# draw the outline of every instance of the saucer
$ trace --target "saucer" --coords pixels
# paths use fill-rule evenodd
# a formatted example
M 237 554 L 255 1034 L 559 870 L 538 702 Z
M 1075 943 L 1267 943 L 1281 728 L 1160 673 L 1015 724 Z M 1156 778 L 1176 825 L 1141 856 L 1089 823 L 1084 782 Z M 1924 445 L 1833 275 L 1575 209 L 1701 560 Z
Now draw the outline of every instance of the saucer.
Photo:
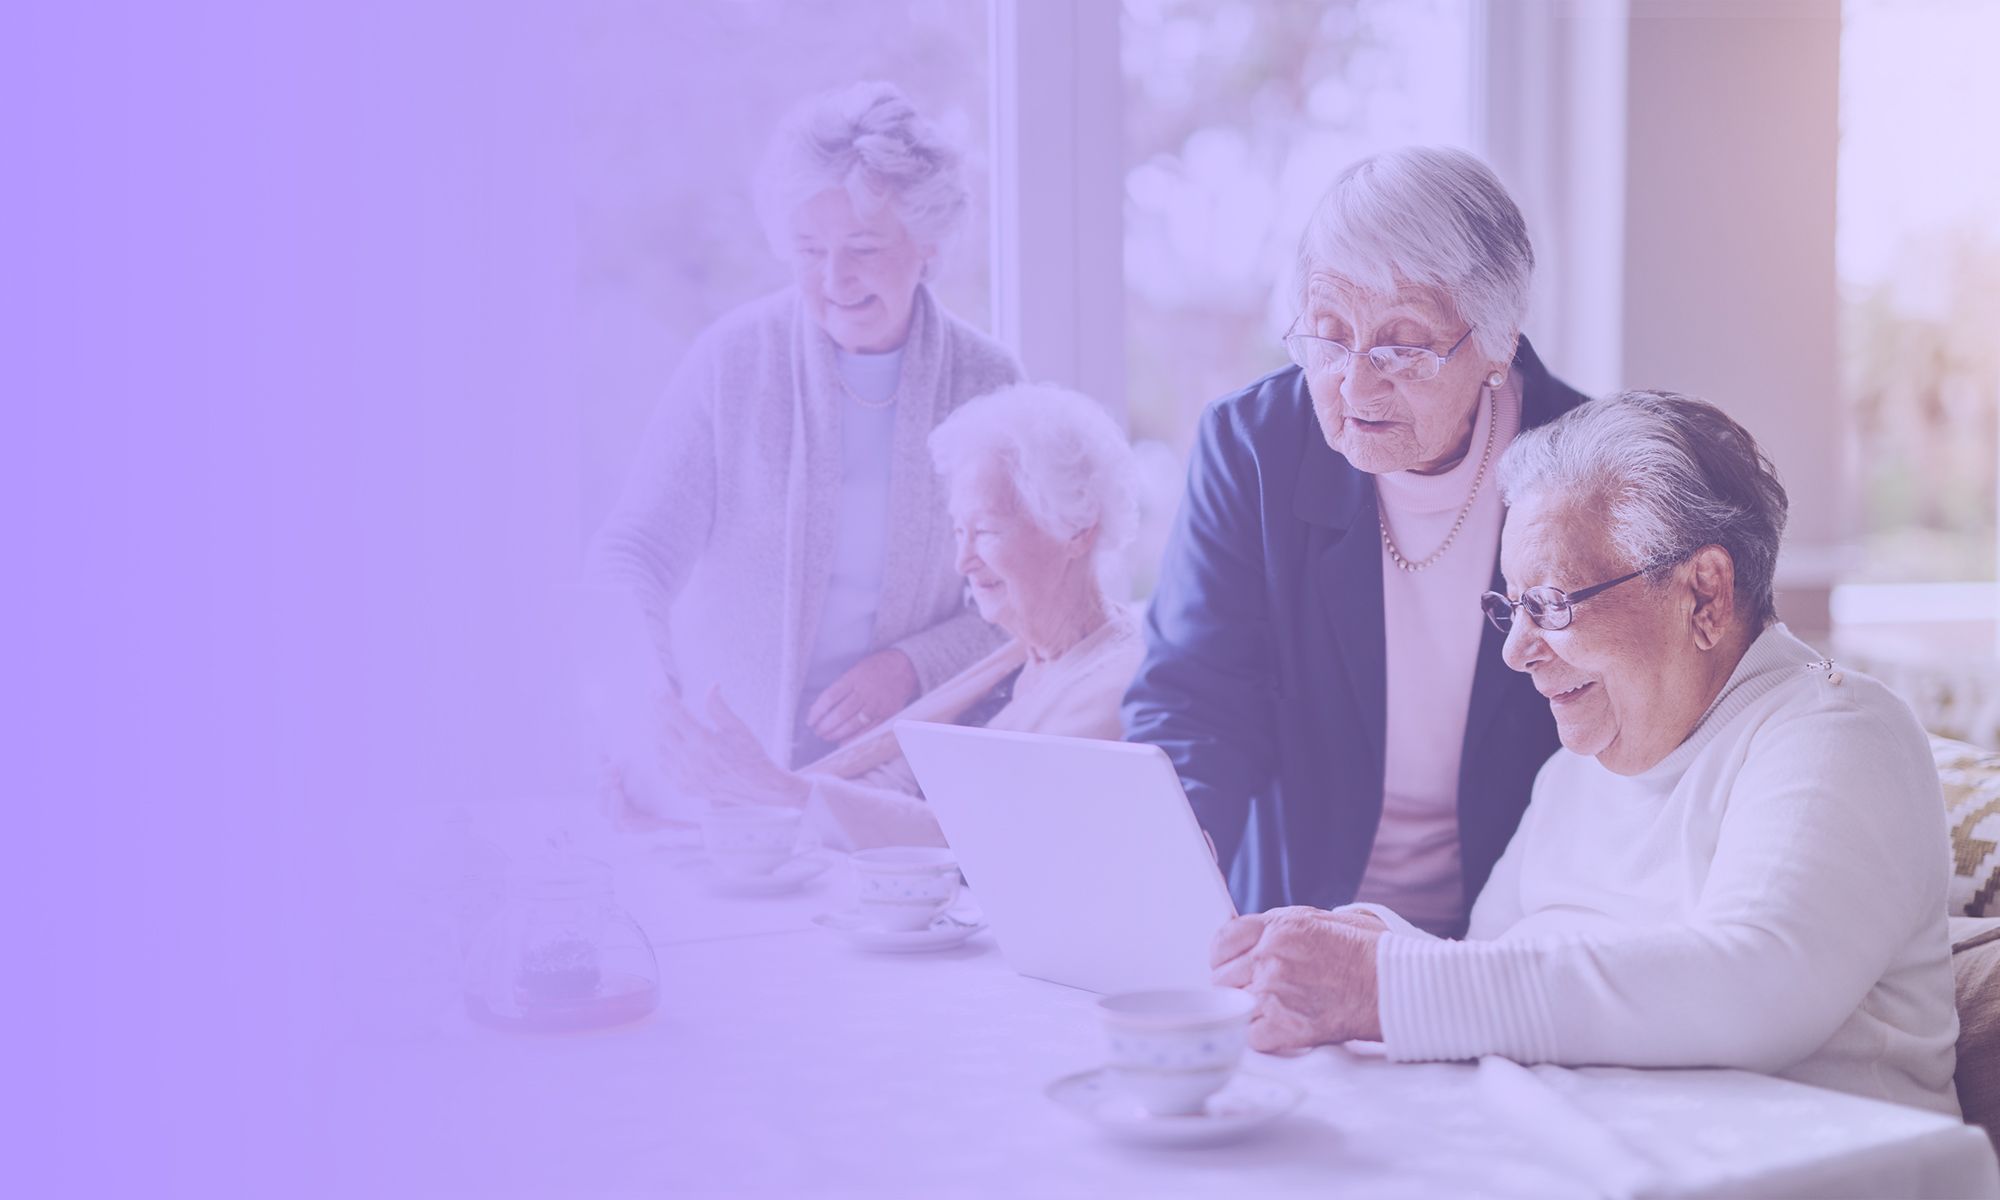
M 815 925 L 846 937 L 850 943 L 863 950 L 887 953 L 911 953 L 945 949 L 959 945 L 986 927 L 982 920 L 967 920 L 948 913 L 938 916 L 928 928 L 911 931 L 887 930 L 869 924 L 854 910 L 823 913 L 812 918 Z
M 1117 1140 L 1150 1145 L 1205 1145 L 1233 1140 L 1247 1135 L 1295 1108 L 1303 1098 L 1303 1089 L 1285 1080 L 1240 1071 L 1219 1091 L 1208 1099 L 1202 1115 L 1156 1116 L 1148 1113 L 1133 1096 L 1120 1087 L 1109 1067 L 1067 1076 L 1051 1083 L 1045 1090 L 1049 1097 Z

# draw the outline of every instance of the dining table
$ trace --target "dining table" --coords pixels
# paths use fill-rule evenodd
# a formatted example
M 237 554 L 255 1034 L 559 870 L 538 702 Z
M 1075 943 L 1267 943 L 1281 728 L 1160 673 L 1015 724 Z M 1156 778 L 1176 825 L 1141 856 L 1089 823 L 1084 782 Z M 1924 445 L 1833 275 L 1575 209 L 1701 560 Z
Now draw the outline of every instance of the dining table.
M 1020 974 L 1009 965 L 1004 931 L 985 927 L 958 945 L 922 953 L 877 953 L 819 922 L 853 907 L 855 883 L 844 854 L 813 850 L 813 876 L 775 894 L 741 895 L 701 854 L 698 831 L 676 828 L 636 835 L 552 806 L 531 816 L 562 831 L 565 847 L 610 864 L 618 903 L 646 933 L 658 965 L 658 1005 L 641 1020 L 587 1032 L 531 1033 L 490 1029 L 467 1016 L 450 936 L 431 941 L 432 984 L 343 1066 L 387 1101 L 369 1131 L 376 1149 L 329 1168 L 358 1193 L 557 1197 L 1283 1195 L 1394 1197 L 2000 1197 L 2000 1170 L 1985 1132 L 1947 1116 L 1739 1070 L 1529 1066 L 1506 1061 L 1393 1063 L 1373 1044 L 1332 1045 L 1289 1056 L 1248 1053 L 1240 1069 L 1298 1092 L 1296 1107 L 1233 1140 L 1203 1145 L 1143 1145 L 1049 1097 L 1050 1084 L 1104 1064 L 1097 994 Z M 491 876 L 425 891 L 456 920 L 498 894 Z M 509 856 L 481 841 L 489 853 L 452 859 L 490 864 Z M 966 895 L 957 912 L 977 923 L 977 894 Z

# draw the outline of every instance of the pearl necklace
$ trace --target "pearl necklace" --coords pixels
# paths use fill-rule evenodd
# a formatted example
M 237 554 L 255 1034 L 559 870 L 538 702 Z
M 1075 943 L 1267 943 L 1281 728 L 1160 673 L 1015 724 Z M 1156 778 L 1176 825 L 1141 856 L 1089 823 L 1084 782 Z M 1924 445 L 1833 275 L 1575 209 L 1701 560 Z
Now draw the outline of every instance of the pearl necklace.
M 1383 545 L 1392 562 L 1402 571 L 1414 573 L 1425 569 L 1439 561 L 1452 545 L 1469 516 L 1480 490 L 1491 455 L 1497 428 L 1497 401 L 1489 387 L 1487 396 L 1491 399 L 1488 436 L 1470 493 L 1442 544 L 1429 556 L 1420 561 L 1413 562 L 1405 557 L 1394 544 L 1378 502 L 1378 524 Z

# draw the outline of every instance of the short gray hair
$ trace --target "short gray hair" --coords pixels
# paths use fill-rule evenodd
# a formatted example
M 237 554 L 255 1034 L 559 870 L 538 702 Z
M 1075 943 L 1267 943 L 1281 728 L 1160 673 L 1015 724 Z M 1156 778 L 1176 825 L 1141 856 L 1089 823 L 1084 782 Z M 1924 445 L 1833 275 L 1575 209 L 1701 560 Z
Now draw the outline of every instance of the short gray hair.
M 777 128 L 757 174 L 755 192 L 758 213 L 773 251 L 786 255 L 786 222 L 798 206 L 829 187 L 846 189 L 860 208 L 886 202 L 918 242 L 942 247 L 961 224 L 969 206 L 969 192 L 961 177 L 961 155 L 894 84 L 864 81 L 811 97 L 792 110 Z
M 1127 439 L 1102 405 L 1083 394 L 1048 384 L 1017 384 L 997 390 L 963 404 L 933 431 L 928 442 L 937 471 L 946 478 L 993 459 L 1004 465 L 1027 513 L 1043 531 L 1065 539 L 1095 527 L 1094 564 L 1110 595 L 1122 569 L 1122 553 L 1136 534 L 1138 519 L 1135 460 Z
M 1655 578 L 1687 555 L 1707 545 L 1720 545 L 1733 559 L 1736 599 L 1758 629 L 1776 620 L 1773 576 L 1788 512 L 1788 497 L 1769 458 L 1745 429 L 1712 403 L 1671 392 L 1639 390 L 1621 393 L 1581 405 L 1555 421 L 1520 433 L 1500 461 L 1497 474 L 1503 500 L 1510 504 L 1524 494 L 1554 492 L 1598 505 L 1609 515 L 1612 538 L 1635 566 L 1650 568 Z
M 1297 296 L 1304 307 L 1308 276 L 1318 266 L 1369 290 L 1387 293 L 1406 283 L 1437 288 L 1475 329 L 1474 342 L 1495 362 L 1507 362 L 1526 315 L 1535 262 L 1522 213 L 1492 170 L 1472 154 L 1449 147 L 1406 147 L 1365 157 L 1346 167 L 1317 205 L 1300 240 Z

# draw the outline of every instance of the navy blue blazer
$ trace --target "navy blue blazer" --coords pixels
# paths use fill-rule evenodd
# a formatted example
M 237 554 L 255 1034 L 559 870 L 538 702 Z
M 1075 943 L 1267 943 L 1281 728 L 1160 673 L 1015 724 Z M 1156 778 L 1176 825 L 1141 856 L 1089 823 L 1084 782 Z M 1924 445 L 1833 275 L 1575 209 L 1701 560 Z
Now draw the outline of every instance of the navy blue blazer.
M 1382 807 L 1386 696 L 1382 569 L 1374 480 L 1327 445 L 1315 418 L 1302 371 L 1290 366 L 1210 405 L 1203 416 L 1186 489 L 1146 622 L 1147 656 L 1123 703 L 1126 737 L 1159 745 L 1170 754 L 1200 823 L 1213 839 L 1240 912 L 1294 904 L 1330 907 L 1352 901 L 1373 845 Z M 1502 635 L 1485 623 L 1467 713 L 1458 788 L 1459 832 L 1467 912 L 1519 822 L 1538 769 L 1559 745 L 1548 703 L 1501 659 Z M 1544 425 L 1587 398 L 1551 376 L 1523 337 L 1514 362 L 1523 379 L 1523 426 Z M 1477 596 L 1467 595 L 1468 620 L 1476 613 Z M 1502 591 L 1496 555 L 1493 587 Z

